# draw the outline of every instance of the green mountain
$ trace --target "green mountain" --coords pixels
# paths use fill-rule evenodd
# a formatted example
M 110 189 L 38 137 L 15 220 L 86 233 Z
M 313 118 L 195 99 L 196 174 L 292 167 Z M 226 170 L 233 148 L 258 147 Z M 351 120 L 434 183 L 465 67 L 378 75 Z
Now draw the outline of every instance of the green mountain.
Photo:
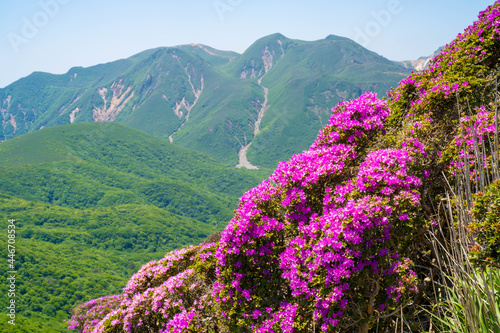
M 258 40 L 242 54 L 218 50 L 198 44 L 148 50 L 126 59 L 87 68 L 76 67 L 61 75 L 34 73 L 0 90 L 0 107 L 3 123 L 0 135 L 2 141 L 46 127 L 79 122 L 118 122 L 186 147 L 206 153 L 228 165 L 271 167 L 306 148 L 328 118 L 331 108 L 341 100 L 356 97 L 368 89 L 383 95 L 411 71 L 400 64 L 386 59 L 345 38 L 330 36 L 322 40 L 310 42 L 289 39 L 279 33 Z
M 84 300 L 121 291 L 129 277 L 147 261 L 162 258 L 166 252 L 191 244 L 198 244 L 215 231 L 223 228 L 232 217 L 240 196 L 266 176 L 266 170 L 252 171 L 222 165 L 204 154 L 171 144 L 167 141 L 117 123 L 82 123 L 52 127 L 20 136 L 0 143 L 0 216 L 0 228 L 8 231 L 8 219 L 15 219 L 15 248 L 17 326 L 15 332 L 66 332 L 63 321 L 69 318 L 68 310 Z M 0 303 L 9 304 L 7 284 L 0 286 Z M 0 276 L 7 278 L 8 265 L 0 265 Z M 0 331 L 11 331 L 12 327 L 4 321 L 0 326 Z M 0 253 L 4 258 L 8 258 L 7 247 L 2 247 Z M 7 232 L 1 234 L 2 241 L 7 244 Z

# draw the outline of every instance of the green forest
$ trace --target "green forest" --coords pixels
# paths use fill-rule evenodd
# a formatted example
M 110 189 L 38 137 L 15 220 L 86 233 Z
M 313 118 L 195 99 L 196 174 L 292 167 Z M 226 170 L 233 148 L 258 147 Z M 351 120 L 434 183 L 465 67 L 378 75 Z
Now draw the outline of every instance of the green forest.
M 8 219 L 15 219 L 15 267 L 18 272 L 16 282 L 16 332 L 65 332 L 70 309 L 92 298 L 120 292 L 129 277 L 148 261 L 162 258 L 166 252 L 192 244 L 198 244 L 213 233 L 224 228 L 231 218 L 242 193 L 258 183 L 270 171 L 238 169 L 224 166 L 207 156 L 175 145 L 122 125 L 111 123 L 84 123 L 48 128 L 0 143 L 0 229 L 5 230 L 0 237 L 6 245 Z M 0 303 L 7 304 L 7 283 L 0 286 Z M 0 265 L 0 274 L 7 278 L 7 265 Z M 7 260 L 7 247 L 1 247 L 0 255 Z M 9 325 L 4 320 L 0 325 Z

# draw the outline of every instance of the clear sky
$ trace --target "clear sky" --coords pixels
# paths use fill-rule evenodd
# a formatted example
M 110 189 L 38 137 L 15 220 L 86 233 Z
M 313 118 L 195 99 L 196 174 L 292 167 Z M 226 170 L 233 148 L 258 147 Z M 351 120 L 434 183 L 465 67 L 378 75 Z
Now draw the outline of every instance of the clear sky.
M 74 66 L 89 66 L 128 57 L 149 48 L 194 43 L 201 43 L 223 50 L 231 50 L 241 53 L 257 39 L 278 32 L 291 39 L 318 40 L 332 34 L 350 38 L 391 60 L 410 60 L 429 55 L 439 47 L 448 43 L 476 19 L 479 12 L 495 2 L 492 0 L 275 0 L 29 0 L 0 0 L 0 88 L 35 71 L 43 71 L 53 73 L 64 73 Z

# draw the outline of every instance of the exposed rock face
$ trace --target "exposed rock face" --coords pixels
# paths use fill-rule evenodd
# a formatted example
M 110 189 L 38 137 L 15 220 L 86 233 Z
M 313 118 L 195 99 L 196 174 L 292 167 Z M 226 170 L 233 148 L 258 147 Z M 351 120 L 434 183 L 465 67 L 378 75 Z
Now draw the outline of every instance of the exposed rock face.
M 16 130 L 17 132 L 17 123 L 16 123 L 14 115 L 9 113 L 9 109 L 11 105 L 12 95 L 8 95 L 7 97 L 3 99 L 2 103 L 0 106 L 0 112 L 2 116 L 2 137 L 0 137 L 0 142 L 4 141 L 5 139 L 6 128 L 7 124 L 10 124 L 14 129 L 14 134 Z
M 236 164 L 236 168 L 239 168 L 244 167 L 248 169 L 258 169 L 258 167 L 251 164 L 248 160 L 246 156 L 246 152 L 249 147 L 250 147 L 251 143 L 248 144 L 242 147 L 238 153 L 239 161 L 237 165 Z
M 401 62 L 405 67 L 415 69 L 416 71 L 420 71 L 428 67 L 429 64 L 432 59 L 439 54 L 439 52 L 445 47 L 441 47 L 431 55 L 426 57 L 420 57 L 420 58 L 416 60 L 412 60 L 404 61 Z
M 70 123 L 73 123 L 75 119 L 76 115 L 79 111 L 79 110 L 78 106 L 77 108 L 73 110 L 70 114 Z
M 2 104 L 0 108 L 0 112 L 2 116 L 3 122 L 4 125 L 5 123 L 8 115 L 8 111 L 10 107 L 10 104 L 12 97 L 13 96 L 9 95 L 2 101 Z M 5 127 L 5 125 L 2 126 Z
M 260 130 L 260 125 L 263 117 L 270 106 L 268 103 L 268 96 L 269 88 L 265 87 L 261 84 L 263 76 L 273 67 L 273 55 L 269 49 L 270 48 L 266 45 L 264 49 L 261 50 L 261 58 L 264 65 L 265 73 L 261 76 L 259 78 L 257 82 L 259 86 L 263 89 L 264 95 L 264 99 L 258 112 L 257 117 L 253 125 L 254 133 L 254 138 L 259 134 Z M 247 158 L 246 153 L 248 149 L 252 144 L 252 140 L 247 143 L 246 140 L 246 135 L 245 138 L 245 143 L 244 145 L 240 143 L 241 147 L 238 153 L 239 160 L 236 166 L 238 168 L 245 167 L 248 169 L 258 169 L 258 167 L 253 165 L 249 162 Z M 245 78 L 248 73 L 245 66 L 245 70 L 241 73 L 240 78 Z M 278 40 L 282 53 L 282 57 L 284 54 L 282 46 L 280 39 Z M 252 68 L 252 77 L 254 77 L 256 69 Z M 252 59 L 252 65 L 254 65 L 254 61 Z
M 200 78 L 200 88 L 196 89 L 193 83 L 192 78 L 189 71 L 190 69 L 190 65 L 188 62 L 187 65 L 183 68 L 188 78 L 188 81 L 191 87 L 191 90 L 195 98 L 193 102 L 189 103 L 184 96 L 181 101 L 176 101 L 176 104 L 173 110 L 177 117 L 182 118 L 183 114 L 184 113 L 180 110 L 185 108 L 186 112 L 184 122 L 178 127 L 176 131 L 169 136 L 169 140 L 172 144 L 173 140 L 173 135 L 178 131 L 188 122 L 190 113 L 192 109 L 196 104 L 203 91 L 204 87 L 204 82 L 203 73 L 201 73 Z M 180 57 L 176 55 L 171 56 L 178 61 L 182 65 Z M 163 96 L 167 101 L 168 99 L 164 94 Z M 195 70 L 193 67 L 193 71 Z
M 268 46 L 266 45 L 265 49 L 261 51 L 261 55 L 263 63 L 264 63 L 265 73 L 266 73 L 272 68 L 273 64 L 273 56 L 271 52 L 269 50 Z
M 10 119 L 6 122 L 9 123 L 10 123 L 14 129 L 14 133 L 17 129 L 17 123 L 16 123 L 14 115 L 10 114 Z
M 131 86 L 127 87 L 127 89 L 123 92 L 124 85 L 121 79 L 117 82 L 114 82 L 111 86 L 112 93 L 111 100 L 108 107 L 107 102 L 107 88 L 103 87 L 97 90 L 103 101 L 104 105 L 99 107 L 94 106 L 93 113 L 93 118 L 95 122 L 106 122 L 113 121 L 120 112 L 130 100 L 134 95 L 134 91 L 131 92 Z

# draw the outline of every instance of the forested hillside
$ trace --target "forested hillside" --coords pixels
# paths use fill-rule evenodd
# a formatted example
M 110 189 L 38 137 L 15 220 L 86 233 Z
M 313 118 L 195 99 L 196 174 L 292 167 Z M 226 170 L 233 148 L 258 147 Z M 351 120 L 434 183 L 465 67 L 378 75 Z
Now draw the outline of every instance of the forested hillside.
M 87 299 L 117 292 L 124 287 L 128 277 L 146 261 L 160 258 L 167 252 L 191 244 L 198 244 L 218 229 L 222 229 L 232 216 L 239 196 L 247 189 L 255 185 L 265 176 L 264 171 L 240 170 L 222 165 L 205 155 L 172 144 L 139 131 L 114 123 L 83 123 L 53 127 L 18 137 L 0 144 L 0 212 L 3 217 L 16 220 L 16 253 L 18 317 L 16 332 L 44 332 L 65 330 L 63 320 L 68 320 L 68 310 Z M 6 305 L 8 284 L 2 284 L 0 300 Z M 0 275 L 6 278 L 7 265 L 0 268 Z M 2 219 L 0 226 L 7 230 L 8 219 Z M 7 247 L 0 250 L 7 259 Z M 6 241 L 7 233 L 1 236 Z

